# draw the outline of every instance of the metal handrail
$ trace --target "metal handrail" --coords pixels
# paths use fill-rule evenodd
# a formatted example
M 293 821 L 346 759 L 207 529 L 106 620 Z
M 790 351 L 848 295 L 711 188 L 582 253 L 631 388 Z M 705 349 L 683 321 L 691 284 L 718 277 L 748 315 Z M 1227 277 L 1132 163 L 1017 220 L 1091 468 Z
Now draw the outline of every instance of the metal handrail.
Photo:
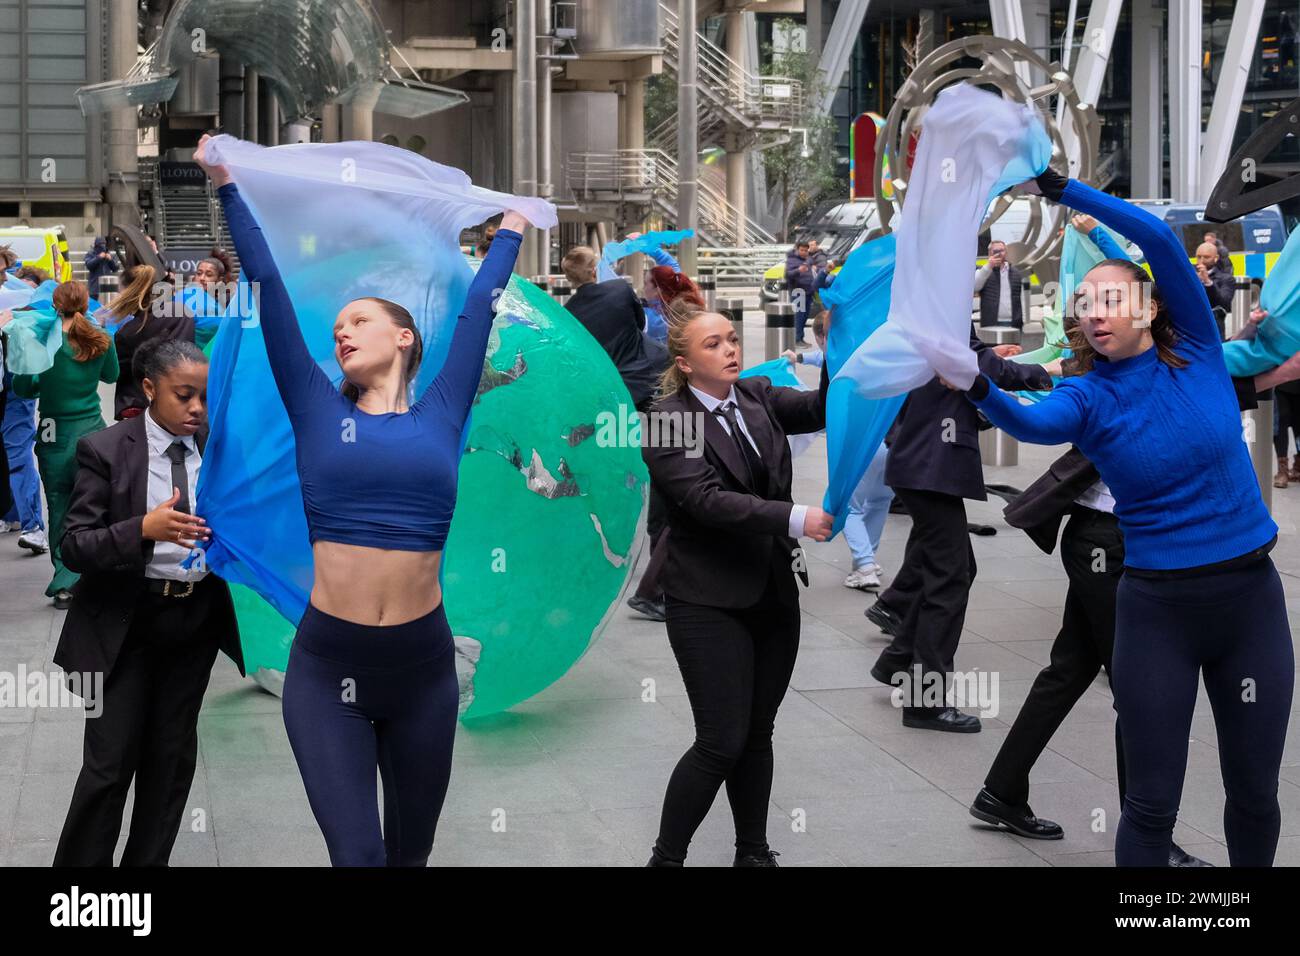
M 677 161 L 665 151 L 656 149 L 627 149 L 609 153 L 578 152 L 569 154 L 566 164 L 566 183 L 578 195 L 604 190 L 622 193 L 644 192 L 667 203 L 675 202 L 680 175 Z M 740 213 L 717 188 L 701 180 L 698 185 L 700 226 L 714 235 L 725 236 L 742 245 L 771 243 L 776 239 L 759 224 L 745 217 L 741 236 L 737 234 L 736 223 Z
M 725 52 L 702 35 L 697 35 L 698 52 L 699 88 L 705 99 L 714 101 L 734 111 L 747 121 L 781 123 L 795 121 L 802 111 L 802 83 L 796 78 L 775 76 L 757 76 L 748 72 Z M 680 48 L 680 24 L 675 10 L 661 2 L 665 57 L 671 68 L 676 63 Z

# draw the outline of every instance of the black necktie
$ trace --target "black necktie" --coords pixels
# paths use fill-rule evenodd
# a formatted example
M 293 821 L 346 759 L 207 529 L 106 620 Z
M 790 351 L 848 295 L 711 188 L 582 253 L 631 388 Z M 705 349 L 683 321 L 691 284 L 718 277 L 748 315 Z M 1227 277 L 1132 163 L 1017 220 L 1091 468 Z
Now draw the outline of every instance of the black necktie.
M 736 414 L 736 406 L 732 403 L 728 402 L 718 408 L 713 414 L 723 416 L 729 428 L 731 437 L 748 468 L 751 488 L 755 491 L 759 491 L 759 478 L 766 478 L 766 470 L 760 457 L 748 440 L 742 434 Z
M 173 509 L 180 512 L 191 513 L 188 482 L 188 474 L 185 465 L 185 459 L 189 451 L 186 445 L 181 441 L 174 441 L 166 450 L 166 456 L 171 460 L 171 479 L 173 487 L 179 490 L 179 498 Z

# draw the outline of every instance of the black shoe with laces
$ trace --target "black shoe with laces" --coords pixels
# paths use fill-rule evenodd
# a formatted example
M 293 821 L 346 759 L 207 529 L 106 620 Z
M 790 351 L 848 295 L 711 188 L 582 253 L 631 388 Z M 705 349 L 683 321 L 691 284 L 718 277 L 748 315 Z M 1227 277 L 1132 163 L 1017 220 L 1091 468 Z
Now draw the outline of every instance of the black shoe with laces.
M 765 849 L 758 851 L 737 851 L 733 865 L 735 867 L 779 867 L 775 858 L 781 854 L 766 847 Z
M 1053 821 L 1037 818 L 1027 803 L 1017 807 L 994 796 L 987 788 L 982 788 L 969 810 L 973 818 L 1030 839 L 1054 840 L 1063 838 L 1063 828 Z
M 890 636 L 897 636 L 902 626 L 901 617 L 879 599 L 865 610 L 864 614 L 871 621 L 878 626 L 883 633 Z
M 981 729 L 981 722 L 977 716 L 965 714 L 953 707 L 936 708 L 926 707 L 904 707 L 902 721 L 904 727 L 958 733 L 978 733 Z
M 1193 856 L 1176 844 L 1171 844 L 1169 866 L 1177 868 L 1211 867 L 1215 866 L 1200 858 Z

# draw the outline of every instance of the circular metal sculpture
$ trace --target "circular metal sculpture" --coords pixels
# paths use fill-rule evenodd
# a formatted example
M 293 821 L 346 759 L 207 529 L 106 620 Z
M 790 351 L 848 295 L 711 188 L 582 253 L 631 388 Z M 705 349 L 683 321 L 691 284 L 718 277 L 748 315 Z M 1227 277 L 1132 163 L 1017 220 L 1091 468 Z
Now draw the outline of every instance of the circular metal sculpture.
M 877 142 L 874 181 L 882 233 L 891 231 L 890 221 L 905 205 L 911 158 L 927 112 L 941 90 L 960 81 L 994 88 L 1006 98 L 1028 105 L 1057 94 L 1063 102 L 1062 122 L 1071 124 L 1078 150 L 1077 167 L 1071 165 L 1071 175 L 1089 183 L 1093 179 L 1100 124 L 1093 106 L 1082 104 L 1068 72 L 1057 62 L 1049 63 L 1020 41 L 984 35 L 960 38 L 937 48 L 919 62 L 898 93 Z M 1028 271 L 1058 256 L 1066 210 L 1037 196 L 1024 196 L 1031 208 L 1023 237 L 1007 246 L 1010 260 Z M 1040 110 L 1053 146 L 1054 164 L 1067 156 L 1061 128 L 1050 113 Z M 995 201 L 980 229 L 985 231 L 1007 211 L 1015 198 L 1004 194 Z M 1016 70 L 1020 63 L 1049 77 L 1044 85 L 1033 88 Z M 979 60 L 979 66 L 948 67 L 961 59 Z

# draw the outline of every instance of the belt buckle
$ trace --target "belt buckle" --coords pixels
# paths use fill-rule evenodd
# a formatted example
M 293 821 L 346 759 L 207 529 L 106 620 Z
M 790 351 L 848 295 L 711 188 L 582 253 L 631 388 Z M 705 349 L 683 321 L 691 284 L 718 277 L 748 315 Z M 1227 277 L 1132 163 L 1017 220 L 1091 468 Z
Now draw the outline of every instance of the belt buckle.
M 184 598 L 192 595 L 194 588 L 194 581 L 179 582 L 169 579 L 164 583 L 163 596 L 170 597 Z M 173 584 L 178 586 L 183 582 L 186 589 L 182 592 L 178 591 L 174 594 L 172 590 Z

